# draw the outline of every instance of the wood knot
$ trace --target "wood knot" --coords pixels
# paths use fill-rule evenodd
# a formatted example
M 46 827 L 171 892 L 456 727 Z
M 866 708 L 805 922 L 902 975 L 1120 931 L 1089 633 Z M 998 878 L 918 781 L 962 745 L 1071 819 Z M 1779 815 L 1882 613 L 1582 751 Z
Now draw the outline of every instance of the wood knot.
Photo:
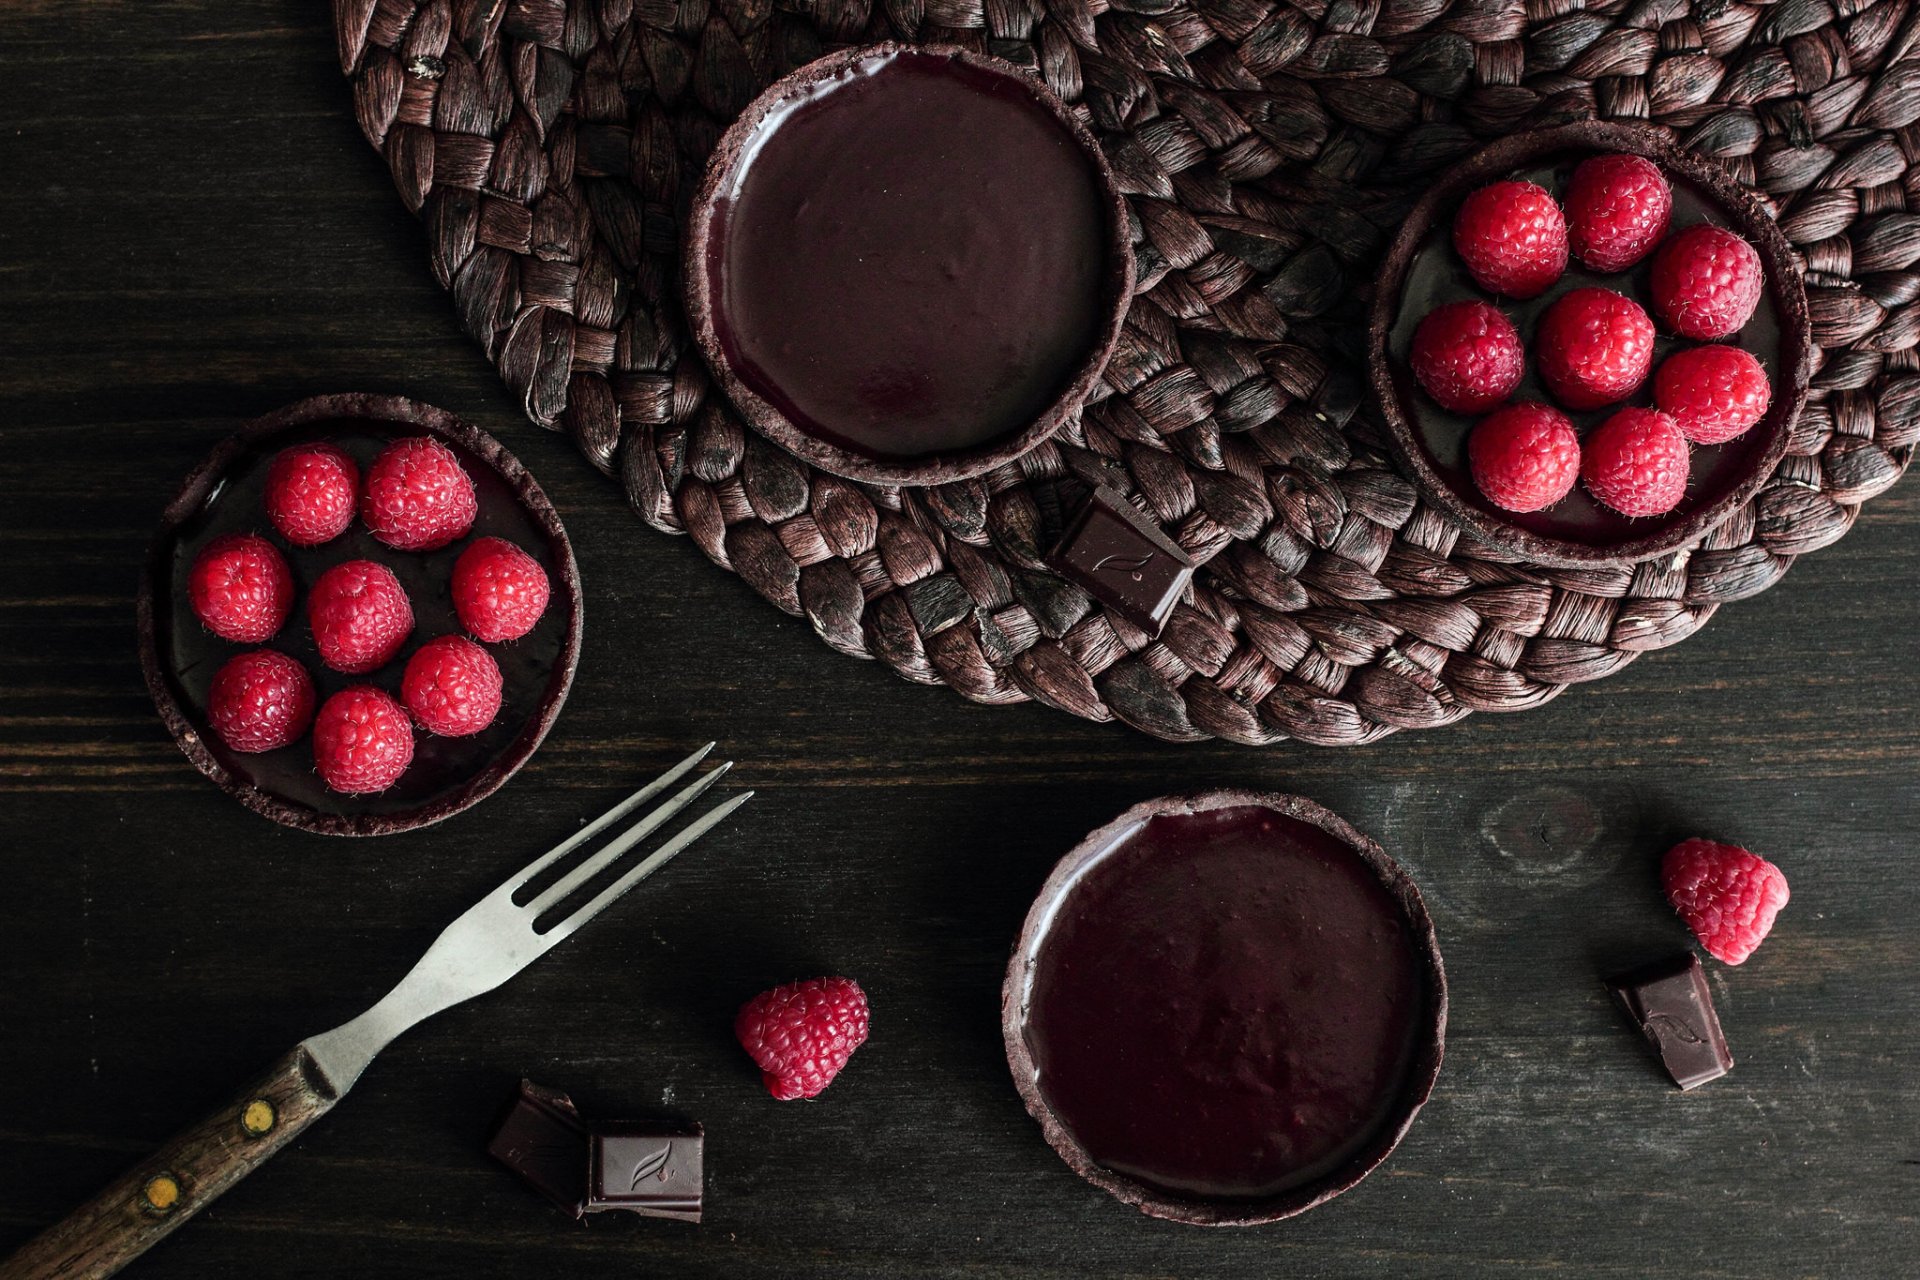
M 1511 795 L 1485 814 L 1480 824 L 1481 834 L 1515 869 L 1534 879 L 1562 877 L 1578 870 L 1594 848 L 1604 823 L 1598 809 L 1585 795 L 1563 786 L 1549 784 Z

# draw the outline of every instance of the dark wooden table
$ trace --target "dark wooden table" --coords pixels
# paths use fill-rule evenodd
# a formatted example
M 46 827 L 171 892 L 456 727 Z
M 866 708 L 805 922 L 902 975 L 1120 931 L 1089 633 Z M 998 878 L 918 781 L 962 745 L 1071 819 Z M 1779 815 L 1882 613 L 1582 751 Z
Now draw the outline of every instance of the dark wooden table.
M 302 1036 L 334 1024 L 384 989 L 447 918 L 526 857 L 696 742 L 719 737 L 761 799 L 642 894 L 501 992 L 444 1015 L 395 1046 L 316 1131 L 130 1272 L 153 1277 L 717 1276 L 1913 1276 L 1920 1241 L 1920 699 L 1912 684 L 1920 622 L 1920 484 L 1874 502 L 1850 537 L 1683 645 L 1534 712 L 1346 751 L 1173 746 L 1034 707 L 984 709 L 837 656 L 682 542 L 648 533 L 567 443 L 520 420 L 428 273 L 421 238 L 353 124 L 322 6 L 285 0 L 122 4 L 26 1 L 0 11 L 0 842 L 0 1253 L 21 1242 Z M 299 835 L 249 814 L 190 769 L 155 717 L 134 659 L 133 592 L 146 537 L 179 478 L 218 438 L 255 414 L 310 393 L 397 391 L 445 405 L 500 436 L 540 477 L 574 534 L 588 591 L 586 643 L 573 696 L 544 750 L 500 795 L 440 827 L 364 843 Z M 1390 1165 L 1352 1194 L 1290 1225 L 1212 1234 L 1143 1220 L 1074 1178 L 1042 1143 L 1008 1083 L 997 1026 L 997 990 L 1012 933 L 1046 869 L 1079 835 L 1137 798 L 1214 784 L 1297 791 L 1339 809 L 1413 868 L 1438 919 L 1456 999 L 1447 1062 L 1436 1098 Z M 1737 1070 L 1693 1095 L 1671 1091 L 1602 997 L 1602 972 L 1685 942 L 1652 870 L 1668 841 L 1697 831 L 1751 844 L 1787 868 L 1795 896 L 1772 940 L 1746 967 L 1712 971 Z M 489 1119 L 522 1073 L 566 1088 L 603 1116 L 672 1104 L 710 1133 L 708 1222 L 566 1222 L 481 1154 Z M 856 975 L 874 1001 L 874 1038 L 820 1103 L 773 1104 L 729 1034 L 733 1009 L 761 986 L 822 971 Z

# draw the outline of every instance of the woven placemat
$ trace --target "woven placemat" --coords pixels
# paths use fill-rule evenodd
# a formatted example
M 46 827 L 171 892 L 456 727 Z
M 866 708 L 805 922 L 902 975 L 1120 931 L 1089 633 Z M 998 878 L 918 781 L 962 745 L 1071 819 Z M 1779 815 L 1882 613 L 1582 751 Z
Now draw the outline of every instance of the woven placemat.
M 1721 603 L 1765 591 L 1801 553 L 1829 544 L 1907 467 L 1920 434 L 1920 126 L 1914 0 L 1697 0 L 1300 0 L 663 0 L 334 0 L 339 45 L 361 125 L 427 230 L 432 268 L 531 419 L 569 434 L 653 529 L 682 534 L 839 650 L 989 703 L 1036 700 L 1093 720 L 1119 719 L 1163 739 L 1354 744 L 1484 711 L 1527 709 L 1695 632 Z M 980 480 L 925 490 L 867 488 L 812 470 L 753 435 L 716 392 L 689 341 L 678 293 L 678 221 L 719 133 L 765 84 L 825 51 L 884 38 L 966 45 L 1032 68 L 1095 129 L 1138 218 L 1139 288 L 1118 352 L 1080 428 Z M 1358 303 L 1389 238 L 1426 178 L 1494 136 L 1588 116 L 1654 122 L 1765 194 L 1805 264 L 1818 357 L 1813 397 L 1772 484 L 1695 549 L 1632 569 L 1552 569 L 1502 562 L 1426 507 L 1387 460 L 1361 399 Z M 1063 510 L 1096 480 L 1143 501 L 1205 566 L 1162 637 L 1152 642 L 1044 568 L 1039 557 Z

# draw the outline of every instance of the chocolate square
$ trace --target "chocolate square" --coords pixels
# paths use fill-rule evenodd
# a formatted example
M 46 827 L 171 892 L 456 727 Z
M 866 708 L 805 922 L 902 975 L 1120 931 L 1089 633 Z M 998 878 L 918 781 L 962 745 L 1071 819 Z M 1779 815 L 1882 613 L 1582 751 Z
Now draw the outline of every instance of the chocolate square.
M 646 1216 L 693 1222 L 701 1221 L 703 1189 L 703 1133 L 698 1126 L 678 1130 L 644 1126 L 610 1126 L 591 1135 L 587 1171 L 587 1212 L 623 1210 Z
M 1728 1073 L 1734 1065 L 1698 957 L 1690 952 L 1683 956 L 1652 964 L 1610 981 L 1608 985 L 1617 1003 L 1638 1026 L 1659 1055 L 1666 1070 L 1681 1090 L 1690 1090 Z
M 519 1093 L 494 1133 L 487 1151 L 574 1219 L 580 1219 L 585 1209 L 589 1139 L 587 1128 L 568 1096 L 522 1080 Z
M 1164 531 L 1117 492 L 1103 487 L 1096 488 L 1046 559 L 1049 564 L 1148 635 L 1158 637 L 1195 571 L 1193 561 Z

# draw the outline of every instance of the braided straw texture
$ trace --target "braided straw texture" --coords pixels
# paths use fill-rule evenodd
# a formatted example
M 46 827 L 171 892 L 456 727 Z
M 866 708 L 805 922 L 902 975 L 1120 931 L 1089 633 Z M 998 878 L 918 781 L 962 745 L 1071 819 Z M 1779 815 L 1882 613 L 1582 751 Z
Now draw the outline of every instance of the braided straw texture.
M 1690 635 L 1723 603 L 1763 592 L 1804 552 L 1829 544 L 1907 467 L 1920 434 L 1920 12 L 1915 0 L 1294 0 L 456 0 L 334 0 L 339 46 L 361 125 L 426 227 L 432 268 L 530 419 L 568 434 L 653 529 L 683 534 L 837 649 L 987 703 L 1037 700 L 1091 720 L 1118 719 L 1163 739 L 1356 744 L 1486 711 L 1523 710 Z M 761 441 L 714 391 L 687 334 L 678 289 L 678 222 L 720 132 L 764 85 L 827 50 L 887 38 L 966 45 L 1029 67 L 1086 117 L 1111 157 L 1137 221 L 1140 283 L 1118 351 L 1082 423 L 1018 462 L 975 480 L 921 491 L 866 487 L 817 472 Z M 1655 123 L 1764 193 L 1805 262 L 1817 356 L 1813 397 L 1772 484 L 1693 550 L 1633 568 L 1550 569 L 1502 561 L 1431 511 L 1387 460 L 1362 402 L 1358 295 L 1426 179 L 1495 136 L 1590 116 Z M 1093 481 L 1115 485 L 1151 511 L 1204 566 L 1163 635 L 1152 641 L 1043 567 L 1040 557 L 1063 515 Z

